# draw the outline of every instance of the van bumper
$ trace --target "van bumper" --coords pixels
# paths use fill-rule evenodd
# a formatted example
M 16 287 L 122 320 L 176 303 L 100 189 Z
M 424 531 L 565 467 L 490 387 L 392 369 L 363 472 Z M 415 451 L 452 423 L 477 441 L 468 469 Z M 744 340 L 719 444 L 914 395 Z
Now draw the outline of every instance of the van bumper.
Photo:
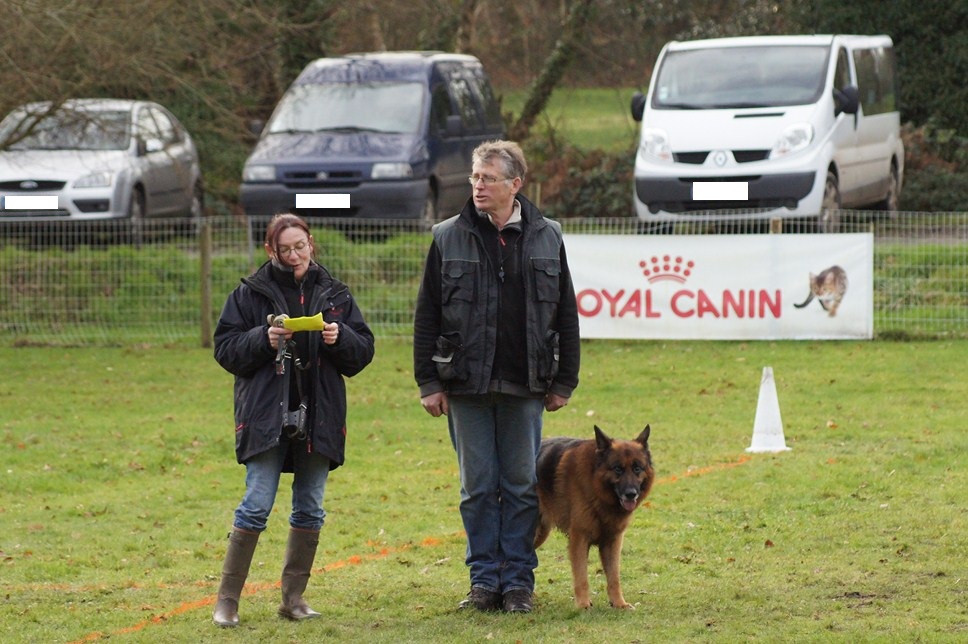
M 240 189 L 240 201 L 246 215 L 250 217 L 265 218 L 280 212 L 294 212 L 305 217 L 347 217 L 371 219 L 418 219 L 422 215 L 427 197 L 428 185 L 426 179 L 407 181 L 370 181 L 353 186 L 330 189 L 306 189 L 294 190 L 281 184 L 265 183 L 242 183 Z M 343 209 L 296 209 L 296 194 L 349 194 L 351 207 Z
M 766 175 L 727 177 L 635 177 L 636 206 L 639 216 L 671 214 L 678 215 L 698 214 L 718 210 L 789 211 L 789 215 L 802 214 L 817 214 L 823 194 L 823 183 L 819 187 L 819 199 L 817 199 L 817 173 L 812 171 Z M 693 183 L 700 182 L 746 182 L 748 190 L 748 199 L 741 201 L 693 200 Z

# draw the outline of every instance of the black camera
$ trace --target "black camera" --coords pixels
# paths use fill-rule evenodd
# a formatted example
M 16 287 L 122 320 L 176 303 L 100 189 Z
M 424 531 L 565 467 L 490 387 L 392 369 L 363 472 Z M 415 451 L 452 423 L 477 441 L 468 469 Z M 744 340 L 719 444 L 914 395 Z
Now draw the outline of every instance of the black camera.
M 297 410 L 290 411 L 284 409 L 283 414 L 282 428 L 290 439 L 297 440 L 306 440 L 307 436 L 307 430 L 308 410 L 307 401 L 304 399 Z

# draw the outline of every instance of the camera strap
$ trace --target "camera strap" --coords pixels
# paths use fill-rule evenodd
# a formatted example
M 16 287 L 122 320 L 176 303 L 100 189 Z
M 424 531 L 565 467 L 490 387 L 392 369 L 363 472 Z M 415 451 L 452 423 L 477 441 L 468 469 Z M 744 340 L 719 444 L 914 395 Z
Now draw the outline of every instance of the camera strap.
M 309 367 L 302 366 L 302 361 L 295 354 L 295 343 L 291 341 L 287 344 L 283 358 L 283 367 L 281 370 L 282 394 L 281 407 L 283 413 L 290 411 L 289 401 L 290 403 L 291 380 L 292 374 L 295 369 L 302 371 Z M 302 377 L 298 377 L 296 381 L 297 391 L 301 402 L 305 395 L 303 389 Z M 290 364 L 285 365 L 286 361 Z
M 291 360 L 291 353 L 289 352 L 288 347 L 282 359 L 282 370 L 279 372 L 282 376 L 281 381 L 282 391 L 281 410 L 283 414 L 289 411 L 290 389 L 290 382 L 292 367 L 286 369 L 285 362 Z

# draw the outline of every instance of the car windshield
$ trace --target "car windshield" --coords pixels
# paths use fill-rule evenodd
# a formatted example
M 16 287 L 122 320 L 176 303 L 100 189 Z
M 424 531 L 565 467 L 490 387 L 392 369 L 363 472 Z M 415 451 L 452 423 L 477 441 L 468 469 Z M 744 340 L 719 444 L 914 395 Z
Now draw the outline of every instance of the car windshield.
M 90 111 L 63 109 L 49 113 L 38 111 L 18 110 L 7 117 L 0 125 L 0 145 L 8 141 L 7 150 L 112 150 L 127 149 L 129 142 L 129 123 L 130 113 L 126 111 Z
M 269 133 L 335 131 L 350 132 L 417 133 L 420 128 L 424 93 L 419 83 L 329 83 L 300 85 L 291 89 L 282 100 L 267 129 Z
M 667 51 L 657 77 L 651 105 L 657 109 L 710 109 L 784 106 L 809 104 L 818 100 L 823 91 L 827 68 L 829 48 L 825 46 L 749 46 Z

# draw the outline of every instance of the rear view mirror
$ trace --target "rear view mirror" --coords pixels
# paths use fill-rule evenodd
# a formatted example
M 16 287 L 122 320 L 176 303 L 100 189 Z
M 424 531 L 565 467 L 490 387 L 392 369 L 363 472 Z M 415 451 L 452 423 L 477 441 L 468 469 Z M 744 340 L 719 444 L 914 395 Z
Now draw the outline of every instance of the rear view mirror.
M 631 114 L 633 119 L 638 122 L 641 122 L 644 113 L 645 101 L 645 95 L 640 92 L 635 92 L 631 99 Z
M 160 151 L 164 149 L 164 144 L 159 138 L 150 138 L 146 139 L 139 137 L 137 141 L 137 152 L 138 156 L 143 156 L 146 154 Z
M 446 118 L 445 129 L 444 133 L 446 137 L 455 137 L 460 136 L 462 129 L 461 115 L 448 115 Z
M 859 107 L 859 91 L 857 87 L 853 85 L 848 85 L 839 90 L 834 89 L 833 92 L 835 107 L 835 116 L 841 113 L 852 114 L 856 114 Z

